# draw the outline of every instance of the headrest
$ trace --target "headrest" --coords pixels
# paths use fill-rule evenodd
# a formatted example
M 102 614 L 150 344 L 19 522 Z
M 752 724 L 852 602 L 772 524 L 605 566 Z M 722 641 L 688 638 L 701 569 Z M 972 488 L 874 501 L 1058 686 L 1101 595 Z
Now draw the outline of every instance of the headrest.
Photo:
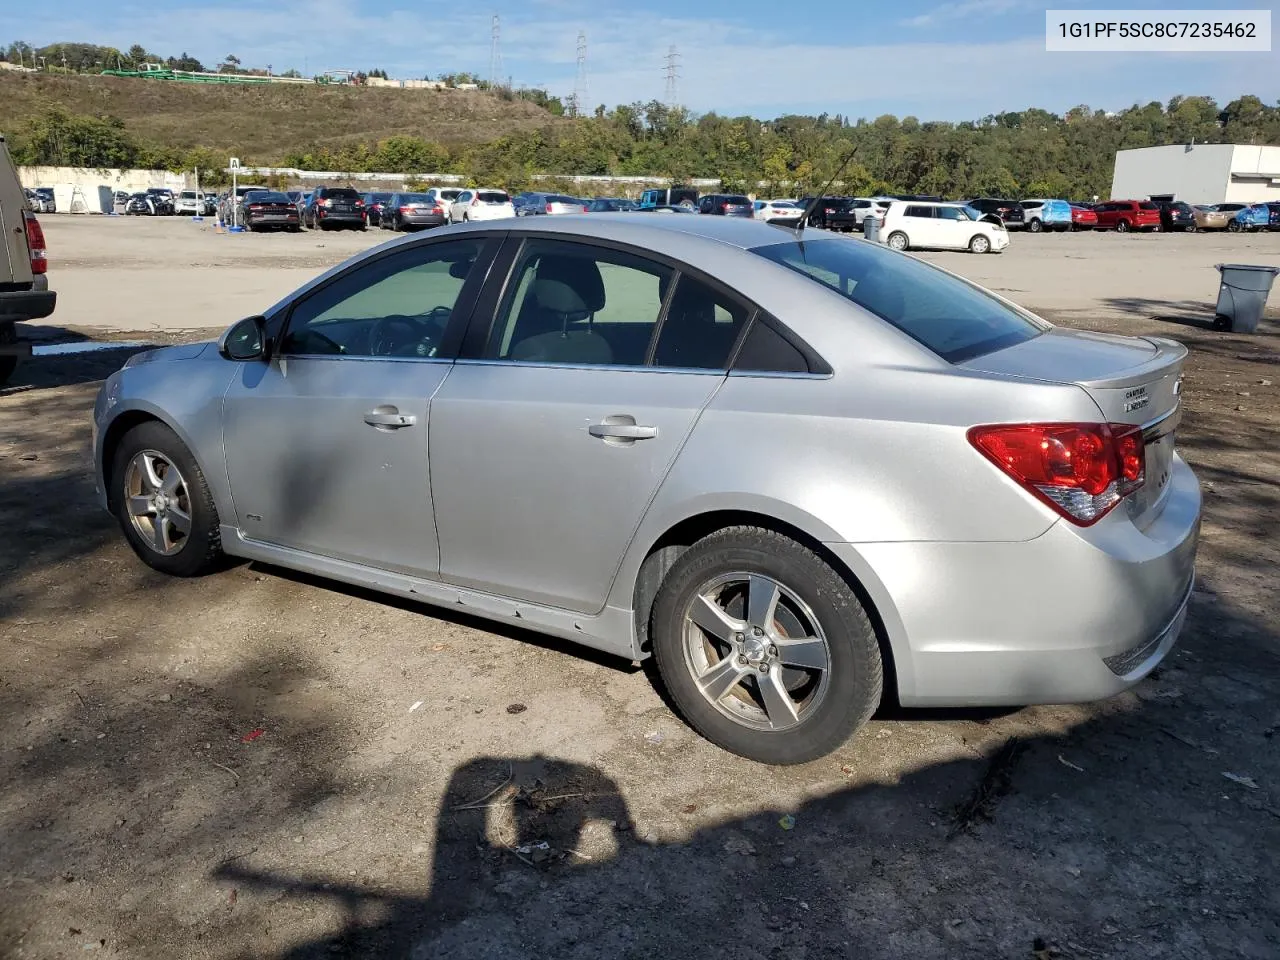
M 544 256 L 539 261 L 535 278 L 534 295 L 539 306 L 556 313 L 589 315 L 601 311 L 605 304 L 605 291 L 602 277 L 595 261 L 586 257 Z

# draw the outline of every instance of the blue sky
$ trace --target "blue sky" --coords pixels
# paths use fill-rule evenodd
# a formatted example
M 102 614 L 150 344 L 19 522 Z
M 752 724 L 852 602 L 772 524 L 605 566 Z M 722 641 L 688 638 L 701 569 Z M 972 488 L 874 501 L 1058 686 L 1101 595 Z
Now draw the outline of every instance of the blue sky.
M 755 0 L 492 0 L 482 5 L 432 0 L 170 0 L 160 7 L 130 0 L 110 5 L 97 0 L 50 0 L 4 23 L 36 46 L 63 39 L 121 46 L 141 43 L 158 53 L 187 51 L 210 64 L 233 52 L 247 65 L 320 70 L 384 68 L 395 78 L 458 71 L 489 73 L 491 16 L 500 15 L 503 71 L 518 85 L 541 86 L 566 97 L 574 88 L 577 32 L 585 30 L 588 46 L 588 102 L 609 104 L 663 98 L 663 58 L 672 43 L 680 53 L 679 100 L 693 110 L 771 117 L 791 112 L 873 117 L 885 113 L 956 121 L 1035 105 L 1060 112 L 1081 102 L 1109 110 L 1181 94 L 1207 94 L 1226 102 L 1242 93 L 1254 93 L 1273 104 L 1280 96 L 1280 54 L 1272 53 L 1221 54 L 1047 53 L 1044 49 L 1045 4 L 1014 0 L 902 0 L 893 3 L 821 0 L 791 5 Z M 1199 0 L 1195 9 L 1235 9 L 1264 4 Z M 1153 4 L 1127 0 L 1126 8 L 1170 7 L 1173 0 Z M 1053 9 L 1104 6 L 1055 2 Z

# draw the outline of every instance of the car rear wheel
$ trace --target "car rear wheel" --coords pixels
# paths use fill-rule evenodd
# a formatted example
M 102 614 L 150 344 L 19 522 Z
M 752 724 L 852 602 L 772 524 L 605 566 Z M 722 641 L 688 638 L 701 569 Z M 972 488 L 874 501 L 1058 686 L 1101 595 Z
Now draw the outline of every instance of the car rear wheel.
M 980 234 L 972 237 L 969 243 L 968 248 L 971 253 L 980 254 L 984 254 L 990 251 L 991 246 L 990 241 L 986 236 Z
M 187 447 L 168 427 L 154 420 L 133 427 L 121 440 L 112 459 L 111 477 L 113 506 L 124 535 L 138 556 L 152 568 L 176 576 L 194 576 L 211 570 L 221 556 L 218 514 L 204 476 Z
M 1037 218 L 1032 218 L 1028 224 L 1028 230 L 1032 233 L 1040 233 L 1043 228 L 1042 221 Z
M 884 677 L 879 645 L 868 615 L 849 585 L 817 554 L 786 536 L 761 528 L 742 526 L 724 529 L 699 541 L 682 554 L 665 577 L 654 605 L 651 623 L 654 656 L 661 678 L 679 712 L 699 734 L 724 749 L 765 764 L 791 764 L 811 761 L 836 749 L 867 721 L 879 704 Z
M 887 237 L 887 245 L 894 250 L 903 251 L 908 248 L 908 239 L 906 234 L 896 230 Z
M 1241 232 L 1242 228 L 1240 222 L 1233 219 L 1227 223 L 1227 230 L 1230 232 L 1237 233 Z
M 1116 227 L 1117 232 L 1124 233 L 1129 232 L 1130 228 L 1127 220 L 1118 220 Z

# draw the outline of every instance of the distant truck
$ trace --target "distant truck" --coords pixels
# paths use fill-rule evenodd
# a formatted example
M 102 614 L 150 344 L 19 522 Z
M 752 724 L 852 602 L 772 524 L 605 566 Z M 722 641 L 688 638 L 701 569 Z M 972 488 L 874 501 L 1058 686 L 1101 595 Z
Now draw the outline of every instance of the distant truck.
M 672 206 L 696 207 L 699 197 L 697 190 L 690 187 L 673 186 L 665 189 L 649 189 L 644 191 L 639 200 L 639 207 L 646 208 Z
M 47 264 L 44 235 L 35 214 L 30 208 L 7 148 L 4 137 L 0 134 L 0 233 L 4 234 L 0 242 L 0 386 L 12 375 L 20 356 L 30 354 L 29 345 L 18 343 L 15 325 L 20 322 L 44 318 L 53 313 L 56 294 L 49 290 L 46 273 Z

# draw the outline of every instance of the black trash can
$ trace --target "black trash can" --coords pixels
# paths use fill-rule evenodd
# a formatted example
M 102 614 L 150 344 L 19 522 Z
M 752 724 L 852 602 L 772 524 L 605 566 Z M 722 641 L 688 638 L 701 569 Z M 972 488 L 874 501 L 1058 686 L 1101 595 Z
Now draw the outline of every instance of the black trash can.
M 1217 264 L 1216 269 L 1220 272 L 1221 278 L 1213 328 L 1240 333 L 1250 333 L 1255 332 L 1262 317 L 1273 282 L 1280 268 L 1270 266 L 1235 264 Z

